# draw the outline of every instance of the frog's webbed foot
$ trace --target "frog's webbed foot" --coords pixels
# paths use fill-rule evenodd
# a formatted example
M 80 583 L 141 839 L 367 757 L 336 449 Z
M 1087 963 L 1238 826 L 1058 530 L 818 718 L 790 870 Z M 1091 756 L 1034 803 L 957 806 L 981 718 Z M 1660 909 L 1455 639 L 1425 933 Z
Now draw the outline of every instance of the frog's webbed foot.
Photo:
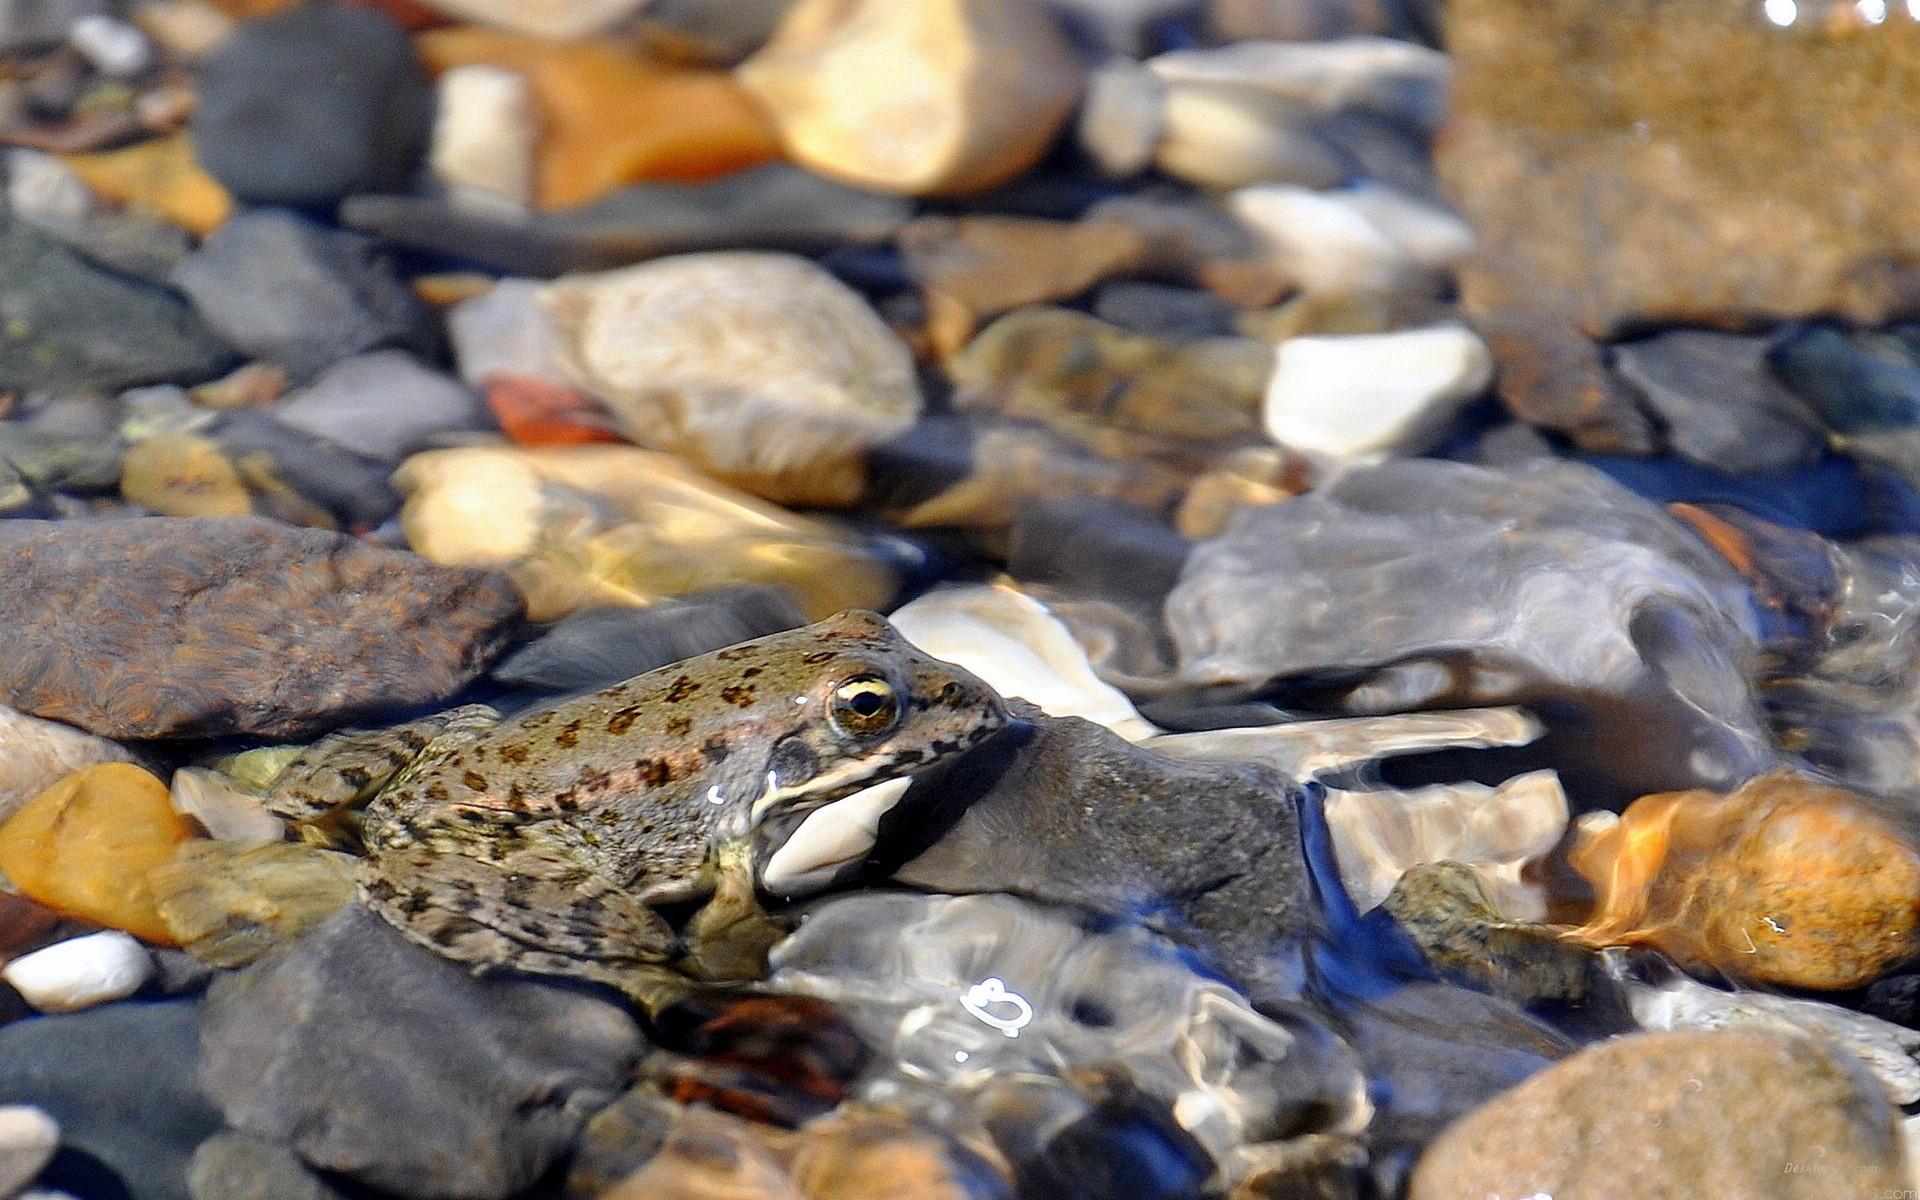
M 521 846 L 482 857 L 450 851 L 443 845 L 428 843 L 385 848 L 361 866 L 362 895 L 368 906 L 412 940 L 444 956 L 480 968 L 497 967 L 609 984 L 650 1005 L 670 973 L 664 965 L 676 956 L 680 944 L 668 923 L 634 896 L 580 863 L 560 847 Z
M 303 751 L 274 778 L 263 801 L 278 816 L 300 824 L 303 840 L 331 846 L 346 845 L 358 848 L 352 828 L 355 813 L 411 766 L 478 737 L 499 722 L 499 713 L 485 705 L 469 705 L 434 714 L 405 724 L 376 729 L 344 730 L 327 735 Z

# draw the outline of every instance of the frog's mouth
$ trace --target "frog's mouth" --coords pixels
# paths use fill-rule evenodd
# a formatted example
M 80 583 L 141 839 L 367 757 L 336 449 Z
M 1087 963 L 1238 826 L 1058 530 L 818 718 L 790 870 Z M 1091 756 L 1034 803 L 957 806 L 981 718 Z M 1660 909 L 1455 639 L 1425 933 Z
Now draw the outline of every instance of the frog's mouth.
M 762 822 L 773 850 L 760 869 L 759 883 L 768 893 L 787 898 L 818 891 L 834 882 L 843 870 L 864 860 L 876 844 L 879 821 L 901 801 L 913 781 L 909 775 L 887 780 L 815 803 L 793 806 Z

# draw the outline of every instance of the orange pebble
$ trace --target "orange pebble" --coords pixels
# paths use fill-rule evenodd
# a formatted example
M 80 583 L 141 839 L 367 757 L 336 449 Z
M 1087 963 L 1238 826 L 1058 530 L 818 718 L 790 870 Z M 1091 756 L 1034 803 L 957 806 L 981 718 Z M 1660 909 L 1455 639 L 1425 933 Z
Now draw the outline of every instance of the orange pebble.
M 62 914 L 126 932 L 158 945 L 176 945 L 159 913 L 147 881 L 148 871 L 171 860 L 178 845 L 196 836 L 192 825 L 172 809 L 167 785 L 147 771 L 127 763 L 107 763 L 74 773 L 40 794 L 0 826 L 0 870 L 22 895 Z
M 181 132 L 118 149 L 91 153 L 62 155 L 63 160 L 91 190 L 115 202 L 152 212 L 164 220 L 197 235 L 205 236 L 223 224 L 232 211 L 232 199 L 226 189 L 197 163 L 188 134 Z
M 422 58 L 434 72 L 464 65 L 489 65 L 521 72 L 530 79 L 544 121 L 538 154 L 537 207 L 551 209 L 585 204 L 634 183 L 652 180 L 700 181 L 781 156 L 775 128 L 758 103 L 726 72 L 682 67 L 650 59 L 629 43 L 608 39 L 556 42 L 471 25 L 424 33 L 416 41 Z
M 568 386 L 525 376 L 495 375 L 487 380 L 486 402 L 507 436 L 520 445 L 534 447 L 624 442 L 624 438 L 614 428 L 610 417 L 594 400 Z

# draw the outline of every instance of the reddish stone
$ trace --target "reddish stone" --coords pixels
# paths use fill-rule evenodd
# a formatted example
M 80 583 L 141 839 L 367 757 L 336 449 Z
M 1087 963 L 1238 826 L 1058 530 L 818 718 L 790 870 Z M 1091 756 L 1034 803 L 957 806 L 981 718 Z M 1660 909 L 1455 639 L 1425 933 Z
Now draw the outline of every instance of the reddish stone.
M 618 443 L 627 440 L 616 430 L 614 419 L 593 399 L 569 386 L 526 376 L 495 374 L 487 380 L 486 403 L 507 436 L 522 446 L 543 447 L 599 443 Z

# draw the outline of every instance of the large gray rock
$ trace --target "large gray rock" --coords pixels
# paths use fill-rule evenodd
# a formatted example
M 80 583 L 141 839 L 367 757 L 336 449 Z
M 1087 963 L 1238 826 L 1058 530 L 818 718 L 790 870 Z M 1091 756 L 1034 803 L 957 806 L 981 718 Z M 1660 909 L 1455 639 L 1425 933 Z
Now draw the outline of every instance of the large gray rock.
M 1341 711 L 1360 713 L 1515 702 L 1548 716 L 1547 751 L 1587 799 L 1613 803 L 1655 790 L 1735 785 L 1771 762 L 1746 677 L 1756 637 L 1751 597 L 1728 565 L 1665 513 L 1588 467 L 1556 461 L 1529 462 L 1503 472 L 1437 460 L 1403 460 L 1359 470 L 1288 504 L 1247 511 L 1223 535 L 1196 547 L 1165 607 L 1181 680 L 1262 690 L 1277 682 Z
M 0 703 L 112 738 L 207 737 L 233 733 L 295 738 L 371 714 L 445 699 L 486 668 L 518 626 L 522 601 L 510 582 L 495 572 L 444 567 L 338 534 L 252 518 L 146 518 L 107 522 L 0 521 L 0 613 Z
M 337 231 L 284 211 L 257 210 L 231 218 L 175 269 L 172 283 L 188 296 L 199 315 L 231 344 L 251 356 L 284 366 L 296 379 L 306 380 L 343 358 L 385 346 L 431 347 L 423 308 L 368 237 Z
M 0 1105 L 31 1104 L 53 1117 L 60 1127 L 62 1148 L 41 1182 L 83 1197 L 127 1197 L 131 1200 L 188 1200 L 187 1170 L 195 1146 L 220 1128 L 220 1120 L 194 1082 L 201 1014 L 196 1002 L 177 1001 L 159 1004 L 116 1003 L 75 1014 L 44 1017 L 0 1026 Z
M 643 1043 L 624 1007 L 593 993 L 521 977 L 478 978 L 462 966 L 415 946 L 359 906 L 350 906 L 278 956 L 218 982 L 208 997 L 201 1081 L 234 1129 L 292 1146 L 309 1164 L 403 1196 L 471 1200 L 507 1197 L 531 1184 L 569 1147 L 585 1119 L 617 1096 Z
M 424 148 L 433 110 L 433 92 L 403 30 L 381 10 L 353 5 L 303 4 L 272 17 L 243 23 L 208 59 L 198 79 L 198 100 L 191 125 L 200 162 L 238 198 L 249 203 L 325 207 L 354 192 L 404 187 Z
M 952 894 L 1002 892 L 1117 916 L 1136 917 L 1201 949 L 1229 977 L 1258 996 L 1286 991 L 1294 950 L 1318 928 L 1292 788 L 1277 772 L 1253 764 L 1175 760 L 1138 748 L 1099 725 L 1077 718 L 1049 718 L 1018 701 L 1012 706 L 1026 718 L 1006 734 L 925 784 L 926 793 L 966 805 L 955 822 L 894 874 L 898 882 Z M 909 795 L 888 817 L 910 819 L 926 836 L 944 823 Z M 891 829 L 882 821 L 883 848 Z
M 232 360 L 232 354 L 189 307 L 167 292 L 103 271 L 20 221 L 0 216 L 0 310 L 0 390 L 116 390 L 136 384 L 159 381 L 194 383 L 212 377 Z

